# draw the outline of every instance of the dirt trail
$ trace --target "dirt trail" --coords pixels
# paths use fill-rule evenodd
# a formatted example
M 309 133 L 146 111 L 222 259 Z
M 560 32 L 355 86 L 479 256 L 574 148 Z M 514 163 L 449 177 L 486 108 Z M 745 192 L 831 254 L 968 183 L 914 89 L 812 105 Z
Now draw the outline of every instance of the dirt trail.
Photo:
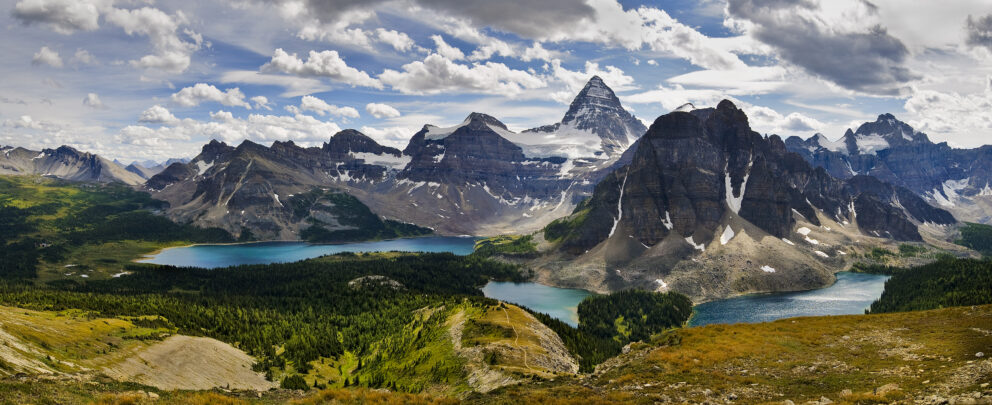
M 508 313 L 505 308 L 501 308 L 503 313 L 506 317 L 507 323 L 511 327 L 513 331 L 515 336 L 513 348 L 514 347 L 518 348 L 523 354 L 523 363 L 527 369 L 534 370 L 528 363 L 527 358 L 527 350 L 519 346 L 519 337 L 520 335 L 515 325 L 511 321 Z
M 235 389 L 267 390 L 276 385 L 265 379 L 263 375 L 252 370 L 253 358 L 237 348 L 214 339 L 176 335 L 138 351 L 122 362 L 106 367 L 102 371 L 113 378 L 123 381 L 132 381 L 167 390 L 183 389 L 188 390 L 203 390 L 219 387 Z

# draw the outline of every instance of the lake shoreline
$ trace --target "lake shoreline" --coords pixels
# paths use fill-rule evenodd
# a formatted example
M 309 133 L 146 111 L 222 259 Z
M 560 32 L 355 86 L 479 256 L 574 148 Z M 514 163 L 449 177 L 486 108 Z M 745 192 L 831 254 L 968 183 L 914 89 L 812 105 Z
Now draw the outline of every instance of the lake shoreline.
M 710 324 L 771 322 L 775 320 L 795 317 L 863 314 L 865 309 L 878 299 L 884 290 L 884 285 L 890 276 L 843 271 L 835 273 L 835 282 L 825 288 L 787 292 L 759 293 L 746 294 L 720 300 L 715 300 L 694 306 L 693 315 L 688 324 L 689 327 L 704 326 Z
M 182 267 L 218 268 L 249 264 L 287 263 L 347 252 L 399 252 L 450 253 L 462 256 L 473 254 L 476 237 L 454 236 L 421 236 L 342 243 L 316 243 L 292 240 L 285 241 L 279 240 L 224 243 L 201 243 L 167 247 L 144 254 L 132 261 L 136 263 L 167 265 Z
M 424 235 L 422 236 L 417 236 L 393 238 L 343 242 L 326 242 L 322 243 L 316 242 L 310 242 L 303 240 L 272 240 L 256 241 L 205 243 L 196 243 L 165 247 L 143 254 L 139 257 L 130 261 L 133 263 L 148 263 L 141 261 L 150 259 L 162 253 L 167 250 L 181 248 L 186 248 L 204 246 L 234 246 L 271 243 L 303 243 L 314 246 L 333 246 L 363 243 L 382 242 L 412 239 L 441 237 L 462 238 L 481 238 L 477 236 L 463 235 L 447 236 L 449 235 Z

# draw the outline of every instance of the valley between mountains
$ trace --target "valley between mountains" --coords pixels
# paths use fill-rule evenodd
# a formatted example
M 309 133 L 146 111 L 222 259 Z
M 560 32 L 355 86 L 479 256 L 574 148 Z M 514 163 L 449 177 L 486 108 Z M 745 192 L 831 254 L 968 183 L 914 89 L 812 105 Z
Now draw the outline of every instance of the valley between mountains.
M 600 77 L 591 77 L 558 122 L 515 133 L 493 115 L 476 111 L 451 128 L 425 124 L 402 149 L 385 146 L 353 128 L 330 134 L 320 147 L 304 147 L 291 142 L 229 144 L 210 140 L 194 158 L 126 165 L 66 146 L 36 151 L 14 146 L 0 147 L 0 365 L 0 403 L 817 403 L 992 403 L 992 261 L 992 157 L 988 147 L 955 150 L 885 113 L 832 141 L 820 133 L 806 139 L 754 132 L 744 111 L 728 99 L 704 108 L 689 104 L 647 122 L 632 115 Z M 794 292 L 830 287 L 844 270 L 888 277 L 882 294 L 861 314 L 791 318 L 765 323 L 689 327 L 695 305 L 754 294 Z M 572 308 L 574 322 L 484 295 L 490 282 L 535 283 L 590 292 Z M 164 248 L 229 250 L 242 255 L 259 246 L 295 258 L 256 257 L 222 266 L 151 264 L 138 261 Z M 426 236 L 467 238 L 472 254 L 445 247 L 431 253 L 375 248 L 377 244 Z M 333 254 L 284 253 L 323 244 L 341 245 Z M 348 250 L 357 241 L 374 247 Z

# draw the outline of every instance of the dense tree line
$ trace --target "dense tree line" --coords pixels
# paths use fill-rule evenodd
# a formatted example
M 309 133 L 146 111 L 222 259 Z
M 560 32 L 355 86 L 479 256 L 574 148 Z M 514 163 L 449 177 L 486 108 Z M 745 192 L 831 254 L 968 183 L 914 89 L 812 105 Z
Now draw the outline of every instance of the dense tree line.
M 241 266 L 214 270 L 133 264 L 127 269 L 134 274 L 114 279 L 90 281 L 82 284 L 64 280 L 41 288 L 25 283 L 7 283 L 0 286 L 0 303 L 48 310 L 81 309 L 94 311 L 104 316 L 135 315 L 159 315 L 169 320 L 181 333 L 208 336 L 232 343 L 260 359 L 260 369 L 281 368 L 292 362 L 297 371 L 307 371 L 310 362 L 321 357 L 335 357 L 347 350 L 363 355 L 369 344 L 396 333 L 412 320 L 416 309 L 447 304 L 462 296 L 482 298 L 479 288 L 489 279 L 522 281 L 522 277 L 515 266 L 469 257 L 441 254 L 360 257 L 353 254 L 283 264 Z M 350 283 L 356 279 L 370 275 L 385 276 L 402 284 L 400 289 L 384 283 Z
M 954 306 L 992 304 L 992 261 L 983 260 L 946 258 L 933 263 L 899 271 L 892 271 L 893 276 L 885 283 L 885 288 L 880 298 L 872 304 L 869 311 L 875 313 L 933 309 Z
M 546 314 L 534 313 L 538 319 L 559 335 L 572 354 L 578 357 L 581 371 L 591 372 L 596 365 L 618 354 L 626 344 L 636 341 L 646 341 L 653 335 L 670 328 L 683 326 L 692 315 L 692 301 L 687 297 L 676 292 L 660 293 L 636 290 L 624 290 L 608 295 L 596 295 L 585 298 L 578 306 L 579 326 L 575 328 Z
M 592 295 L 578 305 L 579 329 L 584 332 L 602 338 L 610 338 L 622 342 L 647 340 L 651 335 L 666 329 L 684 325 L 692 315 L 692 301 L 687 297 L 676 292 L 660 293 L 637 290 L 624 290 L 608 295 Z
M 984 256 L 992 256 L 992 226 L 974 223 L 966 223 L 960 230 L 961 236 L 956 243 L 978 251 Z
M 135 191 L 121 184 L 83 184 L 44 179 L 0 177 L 0 247 L 0 279 L 34 278 L 39 259 L 55 262 L 63 259 L 68 251 L 86 244 L 122 240 L 210 242 L 229 242 L 234 240 L 228 232 L 218 228 L 202 228 L 186 224 L 181 225 L 153 212 L 164 208 L 165 203 L 151 198 L 147 193 Z

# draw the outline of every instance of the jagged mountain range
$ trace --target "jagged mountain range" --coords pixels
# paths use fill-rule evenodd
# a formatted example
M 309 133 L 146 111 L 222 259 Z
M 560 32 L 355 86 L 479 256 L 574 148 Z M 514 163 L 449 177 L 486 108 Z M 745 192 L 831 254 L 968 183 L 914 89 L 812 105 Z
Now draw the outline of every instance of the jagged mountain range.
M 607 292 L 630 287 L 683 292 L 698 301 L 752 292 L 816 288 L 831 283 L 834 273 L 853 263 L 851 257 L 892 241 L 940 243 L 952 234 L 963 204 L 980 213 L 985 207 L 970 203 L 986 195 L 985 149 L 959 150 L 937 143 L 887 114 L 832 143 L 820 134 L 808 140 L 760 135 L 750 129 L 747 116 L 728 100 L 713 108 L 686 107 L 657 118 L 649 129 L 623 108 L 617 96 L 596 76 L 578 94 L 559 123 L 516 133 L 492 115 L 473 113 L 451 128 L 425 125 L 402 150 L 385 146 L 356 130 L 339 131 L 318 147 L 303 147 L 292 142 L 274 142 L 270 147 L 246 140 L 237 146 L 211 140 L 194 159 L 161 165 L 135 162 L 127 167 L 66 147 L 38 152 L 5 147 L 0 162 L 2 173 L 41 174 L 81 181 L 117 181 L 141 187 L 170 205 L 165 214 L 176 221 L 226 229 L 235 235 L 267 240 L 337 241 L 422 234 L 431 231 L 453 235 L 535 234 L 540 252 L 523 260 L 544 283 Z
M 453 127 L 426 125 L 413 136 L 403 151 L 383 146 L 356 130 L 346 130 L 334 135 L 320 148 L 302 148 L 290 142 L 275 142 L 270 148 L 247 141 L 236 147 L 217 142 L 207 144 L 199 155 L 186 164 L 174 164 L 149 179 L 146 185 L 155 197 L 171 202 L 170 217 L 209 226 L 219 226 L 237 234 L 243 228 L 262 238 L 294 239 L 308 223 L 292 221 L 289 208 L 280 199 L 318 188 L 335 188 L 353 195 L 385 218 L 415 223 L 448 234 L 488 234 L 532 231 L 571 211 L 575 204 L 590 193 L 593 185 L 619 159 L 622 151 L 643 134 L 644 126 L 624 109 L 615 94 L 597 77 L 593 77 L 576 97 L 560 123 L 516 134 L 495 117 L 475 112 Z
M 973 149 L 959 149 L 950 147 L 946 142 L 934 144 L 926 134 L 920 132 L 890 114 L 882 114 L 873 122 L 864 123 L 854 131 L 849 129 L 839 140 L 831 141 L 820 133 L 808 139 L 793 137 L 786 138 L 786 145 L 789 150 L 799 154 L 813 165 L 823 167 L 835 178 L 845 179 L 861 175 L 868 175 L 894 185 L 904 187 L 935 205 L 948 210 L 961 220 L 992 223 L 992 146 L 985 146 Z
M 321 147 L 302 147 L 291 142 L 276 142 L 267 147 L 247 140 L 236 146 L 212 140 L 192 160 L 123 165 L 66 147 L 38 152 L 5 147 L 0 165 L 2 173 L 39 174 L 84 181 L 117 181 L 140 186 L 171 205 L 166 214 L 178 221 L 221 227 L 237 235 L 247 231 L 259 239 L 300 239 L 304 230 L 318 225 L 330 231 L 353 229 L 332 193 L 347 193 L 385 219 L 425 226 L 443 234 L 529 233 L 561 217 L 544 232 L 556 248 L 538 267 L 553 268 L 564 263 L 589 263 L 602 277 L 596 281 L 575 281 L 560 273 L 553 282 L 603 290 L 633 285 L 645 287 L 669 280 L 649 272 L 623 271 L 649 265 L 657 269 L 690 268 L 711 256 L 693 256 L 717 243 L 721 246 L 747 239 L 766 247 L 768 236 L 783 259 L 766 264 L 817 270 L 796 285 L 812 286 L 828 278 L 830 258 L 843 253 L 796 245 L 796 229 L 844 228 L 844 238 L 870 237 L 904 241 L 921 241 L 920 224 L 952 224 L 960 211 L 961 203 L 989 194 L 986 149 L 960 150 L 936 143 L 888 114 L 832 143 L 820 134 L 810 139 L 762 137 L 749 128 L 746 115 L 727 100 L 715 108 L 694 109 L 691 105 L 656 119 L 650 131 L 621 105 L 614 92 L 598 77 L 593 77 L 574 99 L 560 122 L 516 133 L 494 117 L 476 112 L 454 127 L 423 126 L 402 150 L 384 146 L 354 129 L 333 134 Z M 747 291 L 779 288 L 747 277 Z M 723 295 L 734 289 L 718 282 L 714 289 Z
M 541 236 L 553 246 L 530 264 L 541 270 L 541 278 L 550 283 L 607 292 L 632 287 L 666 290 L 671 288 L 701 300 L 753 291 L 770 291 L 817 287 L 827 284 L 844 263 L 849 247 L 870 238 L 904 241 L 923 241 L 917 226 L 923 223 L 952 224 L 956 220 L 946 211 L 933 207 L 905 188 L 890 185 L 868 176 L 856 176 L 843 181 L 830 175 L 825 169 L 810 165 L 800 155 L 789 152 L 779 136 L 765 138 L 750 129 L 746 115 L 728 100 L 713 108 L 671 112 L 658 118 L 637 145 L 629 164 L 618 168 L 597 184 L 592 197 L 580 204 L 570 216 L 550 223 Z

